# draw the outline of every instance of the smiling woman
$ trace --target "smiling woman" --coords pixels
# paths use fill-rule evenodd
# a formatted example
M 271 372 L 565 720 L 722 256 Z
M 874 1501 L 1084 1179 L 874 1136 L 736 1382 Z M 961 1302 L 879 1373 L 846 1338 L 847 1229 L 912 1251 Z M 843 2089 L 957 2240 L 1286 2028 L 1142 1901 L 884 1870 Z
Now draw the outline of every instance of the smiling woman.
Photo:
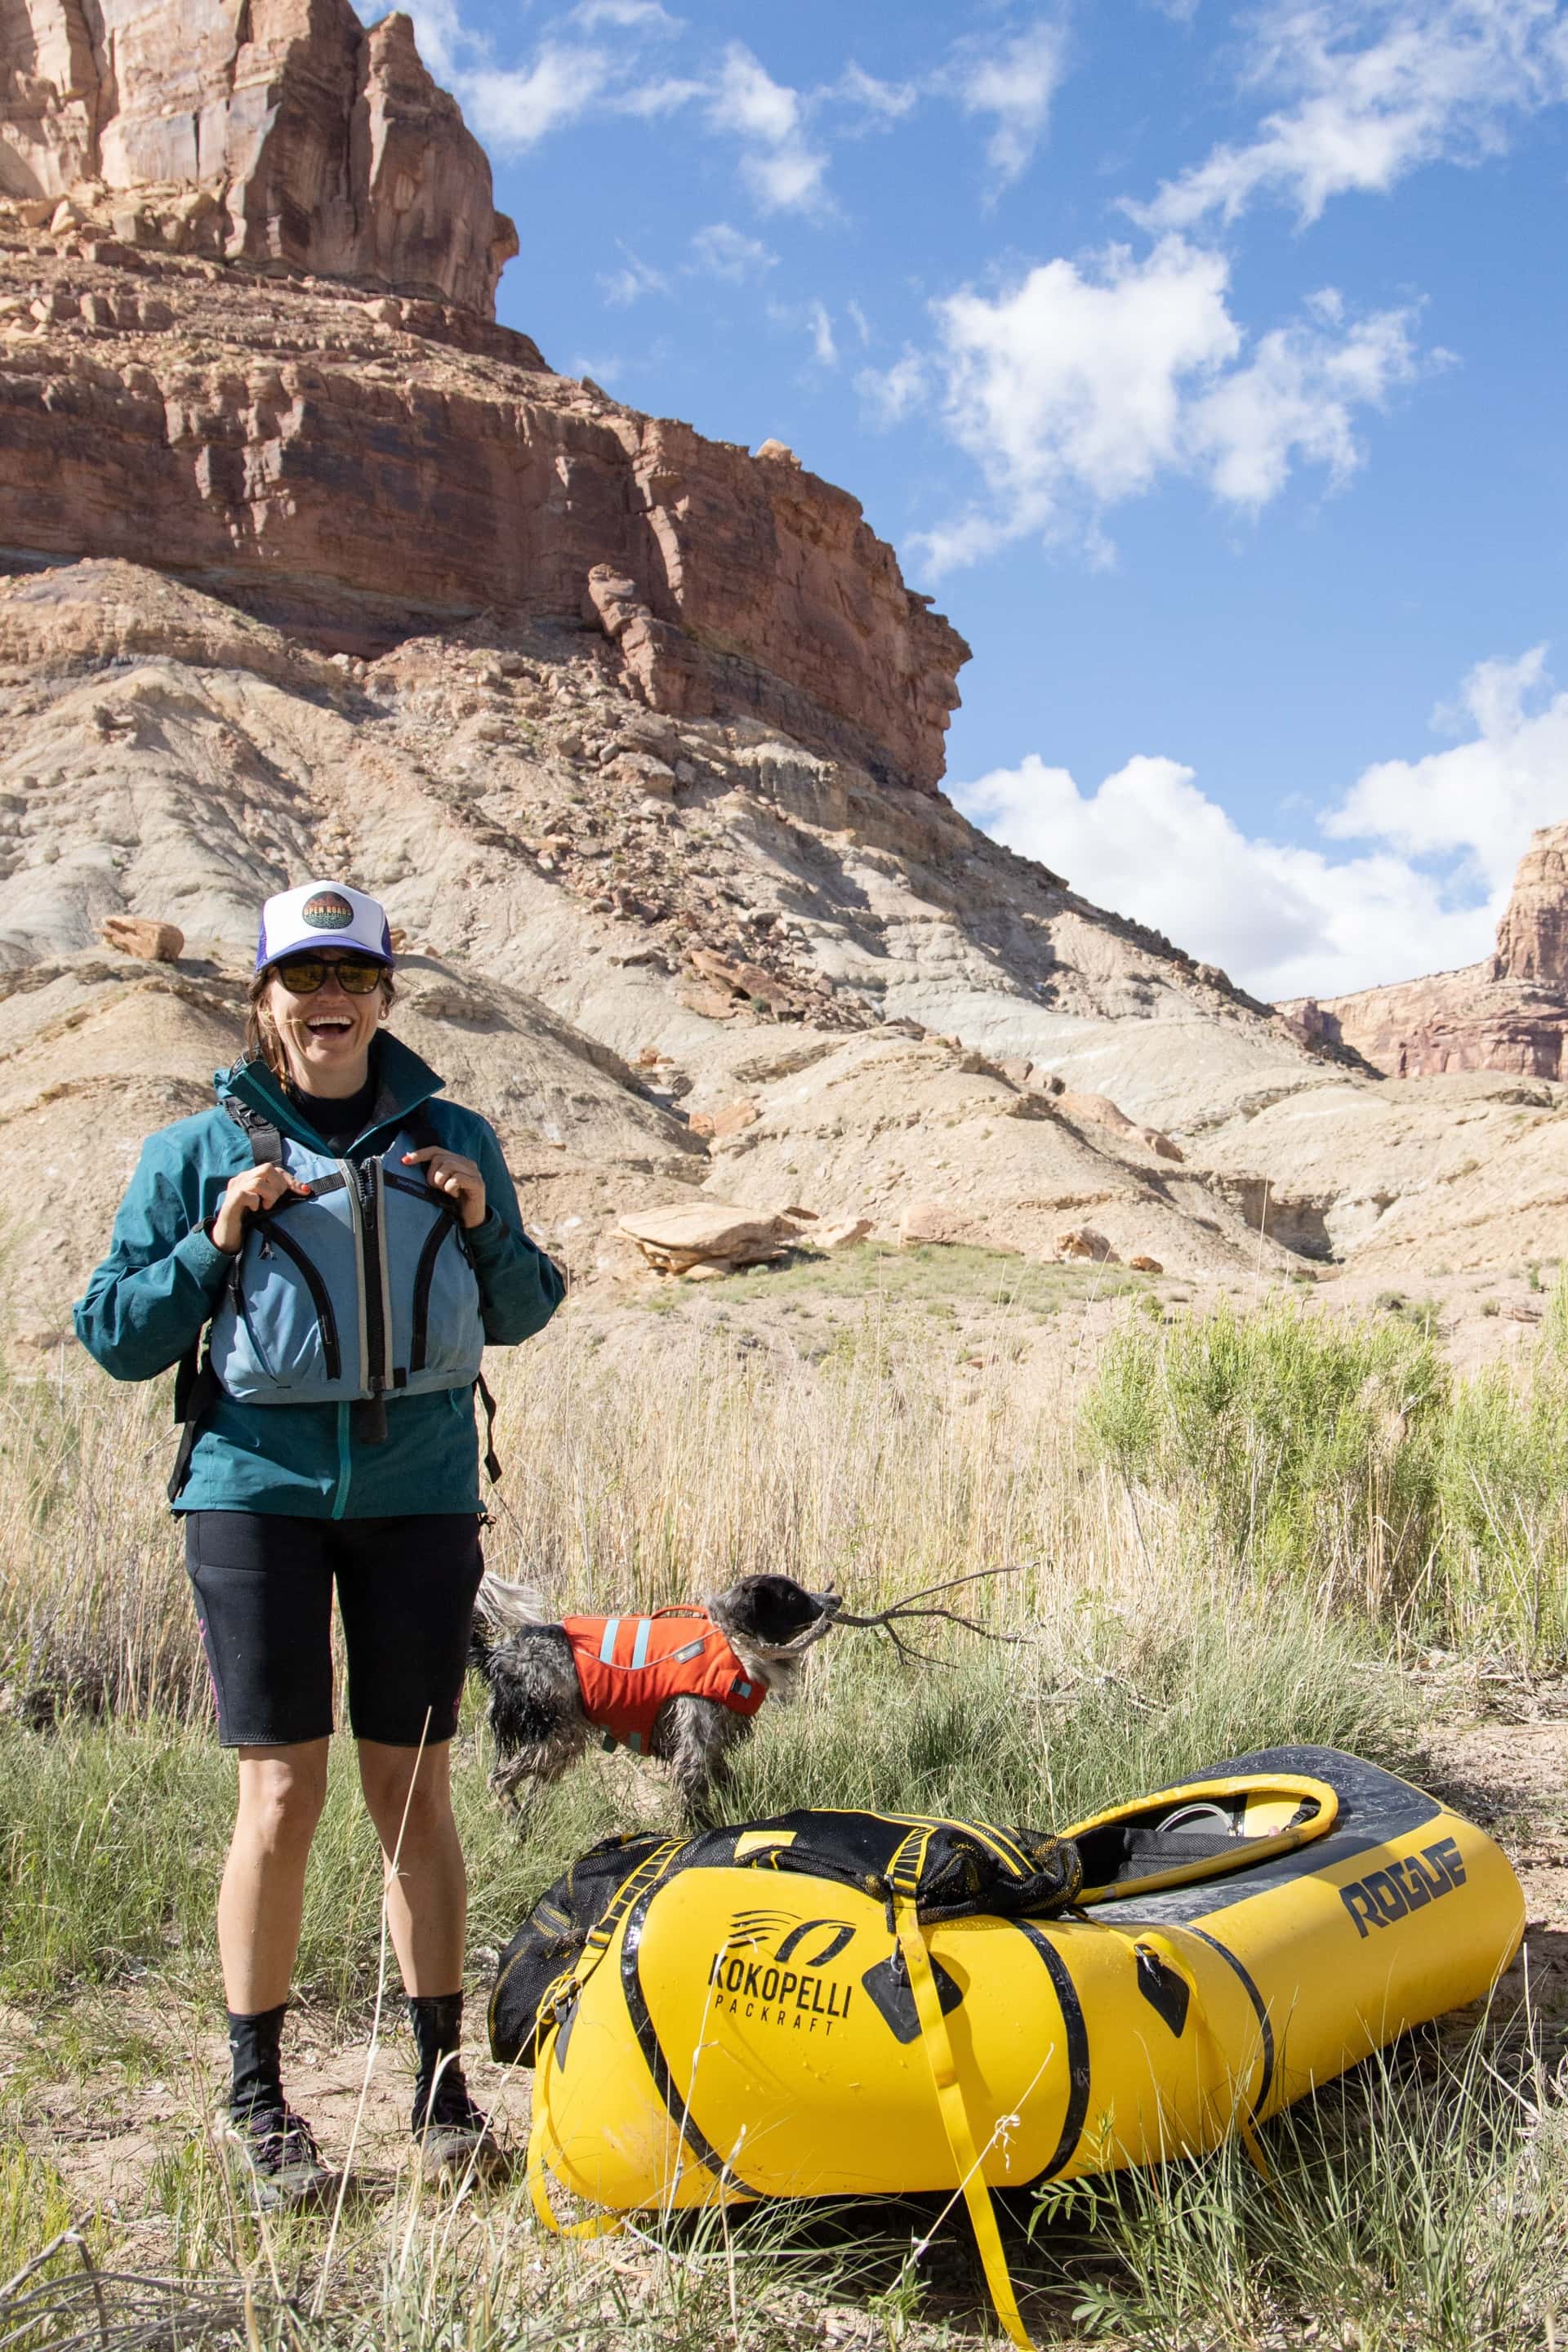
M 105 1258 L 77 1309 L 78 1336 L 115 1378 L 148 1380 L 178 1360 L 184 1433 L 169 1495 L 185 1522 L 186 1559 L 217 1704 L 220 1741 L 238 1750 L 238 1811 L 217 1910 L 234 2076 L 220 2138 L 248 2195 L 262 2208 L 318 2195 L 330 2179 L 309 2127 L 284 2102 L 279 2050 L 310 1849 L 325 1796 L 332 1706 L 331 1620 L 334 1586 L 342 1616 L 362 1789 L 386 1856 L 388 1922 L 408 1995 L 417 2064 L 412 2124 L 429 2172 L 486 2167 L 498 2153 L 459 2063 L 466 1887 L 447 1773 L 481 1564 L 474 1397 L 485 1344 L 514 1345 L 543 1327 L 564 1293 L 559 1272 L 528 1239 L 496 1134 L 478 1115 L 439 1099 L 442 1080 L 384 1029 L 395 997 L 390 933 L 380 904 L 342 884 L 316 881 L 268 899 L 263 911 L 245 1055 L 219 1081 L 216 1107 L 149 1138 Z

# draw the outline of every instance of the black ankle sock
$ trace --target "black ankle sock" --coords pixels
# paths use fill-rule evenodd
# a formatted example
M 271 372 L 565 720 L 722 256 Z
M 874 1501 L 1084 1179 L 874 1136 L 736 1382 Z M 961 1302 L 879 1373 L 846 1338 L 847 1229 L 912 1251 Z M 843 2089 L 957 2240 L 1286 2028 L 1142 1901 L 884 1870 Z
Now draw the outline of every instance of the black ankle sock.
M 230 2110 L 237 2116 L 283 2106 L 279 2049 L 282 2028 L 287 2011 L 287 2002 L 251 2016 L 226 2012 L 231 2064 Z
M 407 1996 L 407 2008 L 416 2046 L 416 2072 L 414 2108 L 414 2128 L 420 2130 L 427 2120 L 433 2089 L 438 2104 L 463 2086 L 462 2068 L 456 2054 L 460 2047 L 464 1997 L 461 1991 L 441 1996 Z

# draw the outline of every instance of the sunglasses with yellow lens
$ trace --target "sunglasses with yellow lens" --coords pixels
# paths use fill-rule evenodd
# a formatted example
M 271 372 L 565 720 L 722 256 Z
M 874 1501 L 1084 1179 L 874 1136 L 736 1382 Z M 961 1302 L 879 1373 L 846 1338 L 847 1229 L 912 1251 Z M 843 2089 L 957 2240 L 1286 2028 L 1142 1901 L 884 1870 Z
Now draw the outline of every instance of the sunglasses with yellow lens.
M 282 959 L 272 968 L 287 991 L 299 997 L 317 992 L 325 983 L 329 973 L 334 974 L 342 989 L 351 995 L 362 996 L 370 994 L 380 982 L 384 967 L 373 959 L 357 957 L 327 958 L 302 956 Z

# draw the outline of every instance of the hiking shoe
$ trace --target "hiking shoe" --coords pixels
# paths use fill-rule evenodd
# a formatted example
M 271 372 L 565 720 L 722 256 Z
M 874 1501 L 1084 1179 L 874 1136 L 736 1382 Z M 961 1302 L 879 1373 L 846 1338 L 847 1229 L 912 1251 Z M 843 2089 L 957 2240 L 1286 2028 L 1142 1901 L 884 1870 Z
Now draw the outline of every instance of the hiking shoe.
M 416 2106 L 413 2130 L 420 2147 L 422 2173 L 426 2179 L 454 2185 L 467 2176 L 487 2180 L 505 2169 L 506 2158 L 485 2114 L 474 2104 L 459 2069 L 449 2065 L 442 2074 L 426 2116 Z
M 237 2113 L 225 2108 L 215 2121 L 215 2137 L 237 2187 L 256 2211 L 273 2211 L 317 2202 L 325 2193 L 333 2178 L 322 2159 L 308 2123 L 285 2105 Z

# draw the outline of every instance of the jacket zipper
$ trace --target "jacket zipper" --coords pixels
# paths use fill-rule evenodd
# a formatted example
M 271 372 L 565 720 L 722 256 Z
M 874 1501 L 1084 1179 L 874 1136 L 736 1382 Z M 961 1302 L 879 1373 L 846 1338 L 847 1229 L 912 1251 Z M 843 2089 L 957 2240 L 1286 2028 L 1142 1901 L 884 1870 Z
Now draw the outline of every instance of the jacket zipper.
M 368 1335 L 369 1307 L 366 1256 L 367 1245 L 363 1199 L 359 1171 L 347 1160 L 338 1162 L 343 1175 L 354 1245 L 357 1289 L 359 1354 L 356 1391 L 362 1397 L 371 1391 Z

